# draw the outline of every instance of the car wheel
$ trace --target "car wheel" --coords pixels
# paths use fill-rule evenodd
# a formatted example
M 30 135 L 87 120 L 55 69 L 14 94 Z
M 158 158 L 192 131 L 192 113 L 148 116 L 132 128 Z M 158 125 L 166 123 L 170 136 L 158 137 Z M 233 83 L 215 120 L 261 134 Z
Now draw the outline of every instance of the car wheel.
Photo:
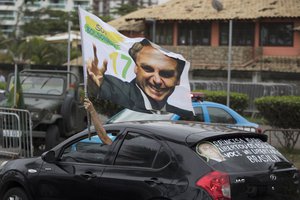
M 59 139 L 60 135 L 59 129 L 57 125 L 52 125 L 50 126 L 49 126 L 46 133 L 45 144 L 46 145 L 45 150 L 48 150 L 52 148 L 59 143 Z
M 4 197 L 3 200 L 27 200 L 29 199 L 27 195 L 24 190 L 18 187 L 17 187 L 9 189 L 6 193 L 5 193 L 3 197 Z
M 62 106 L 61 111 L 64 121 L 65 128 L 67 132 L 72 131 L 76 126 L 76 105 L 75 101 L 73 97 L 69 95 L 67 95 Z

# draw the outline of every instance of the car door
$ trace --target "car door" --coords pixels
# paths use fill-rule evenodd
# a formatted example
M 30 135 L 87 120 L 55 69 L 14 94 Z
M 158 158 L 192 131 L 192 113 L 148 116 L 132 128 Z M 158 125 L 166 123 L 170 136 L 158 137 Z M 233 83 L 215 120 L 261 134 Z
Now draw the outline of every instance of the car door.
M 169 152 L 166 146 L 162 144 L 162 142 L 153 137 L 151 137 L 136 130 L 127 130 L 113 164 L 106 167 L 100 179 L 100 192 L 101 200 L 111 200 L 115 199 L 130 200 L 138 200 L 149 199 L 166 196 L 172 189 L 171 185 L 176 165 L 172 160 Z
M 112 146 L 110 145 L 103 145 L 97 135 L 93 135 L 90 141 L 86 136 L 63 147 L 60 157 L 60 161 L 54 164 L 47 163 L 43 163 L 39 177 L 37 181 L 39 199 L 49 199 L 80 200 L 95 200 L 99 199 L 99 179 L 105 166 L 102 163 L 106 154 Z

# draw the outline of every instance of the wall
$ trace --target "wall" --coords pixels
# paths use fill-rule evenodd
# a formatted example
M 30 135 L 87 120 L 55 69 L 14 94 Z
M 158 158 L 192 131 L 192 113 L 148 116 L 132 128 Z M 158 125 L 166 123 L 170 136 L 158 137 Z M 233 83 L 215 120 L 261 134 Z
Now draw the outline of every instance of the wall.
M 191 69 L 219 69 L 227 66 L 228 56 L 228 47 L 223 47 L 197 46 L 162 46 L 162 47 L 174 52 L 181 54 L 189 61 L 191 62 Z M 246 47 L 242 47 L 238 46 L 239 47 L 232 47 L 232 65 L 236 67 L 243 67 L 248 64 L 256 58 L 261 56 L 261 48 Z

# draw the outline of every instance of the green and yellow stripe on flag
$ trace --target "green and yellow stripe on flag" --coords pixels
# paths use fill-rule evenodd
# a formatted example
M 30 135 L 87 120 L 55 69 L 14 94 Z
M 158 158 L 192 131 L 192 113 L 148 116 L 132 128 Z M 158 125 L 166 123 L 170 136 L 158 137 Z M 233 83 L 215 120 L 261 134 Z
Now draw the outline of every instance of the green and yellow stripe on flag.
M 25 108 L 23 93 L 21 84 L 19 74 L 19 72 L 17 72 L 12 80 L 9 90 L 9 93 L 7 102 L 7 106 L 15 108 Z M 16 84 L 16 94 L 15 91 L 15 82 Z

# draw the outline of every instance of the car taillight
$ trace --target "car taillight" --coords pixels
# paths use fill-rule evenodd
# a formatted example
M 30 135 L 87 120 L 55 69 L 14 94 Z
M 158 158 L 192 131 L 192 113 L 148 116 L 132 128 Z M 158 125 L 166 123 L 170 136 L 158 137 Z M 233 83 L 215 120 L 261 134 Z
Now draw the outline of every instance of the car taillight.
M 194 92 L 190 95 L 193 103 L 194 102 L 202 102 L 204 99 L 204 94 L 201 92 Z
M 231 198 L 230 185 L 229 178 L 228 174 L 222 172 L 216 171 L 214 171 L 209 173 L 197 181 L 196 185 L 203 188 L 210 194 L 213 199 L 214 200 L 230 200 Z

